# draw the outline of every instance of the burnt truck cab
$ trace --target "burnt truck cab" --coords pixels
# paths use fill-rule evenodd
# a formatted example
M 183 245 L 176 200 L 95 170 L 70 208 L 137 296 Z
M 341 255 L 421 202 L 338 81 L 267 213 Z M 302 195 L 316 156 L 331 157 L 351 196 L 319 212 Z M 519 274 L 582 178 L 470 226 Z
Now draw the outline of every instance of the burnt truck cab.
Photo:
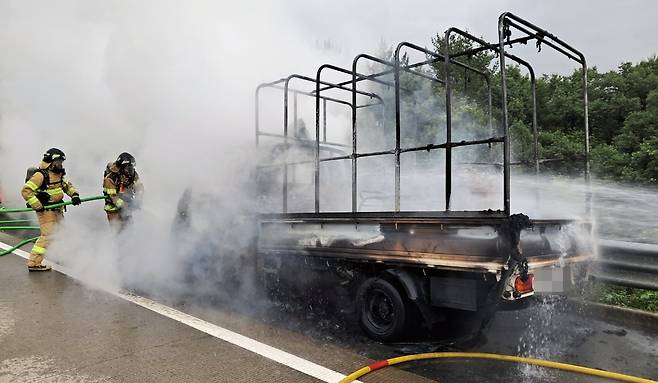
M 503 303 L 526 300 L 534 294 L 533 273 L 550 268 L 585 264 L 593 257 L 592 225 L 588 219 L 532 219 L 522 213 L 512 214 L 510 200 L 511 148 L 504 58 L 511 59 L 529 68 L 534 96 L 535 80 L 532 67 L 519 58 L 504 51 L 511 33 L 502 34 L 494 45 L 456 28 L 450 28 L 445 34 L 457 33 L 498 54 L 501 71 L 502 120 L 499 128 L 493 126 L 489 75 L 456 60 L 461 54 L 441 54 L 407 42 L 397 45 L 393 63 L 364 53 L 356 56 L 350 69 L 328 64 L 319 67 L 315 78 L 294 74 L 280 80 L 260 85 L 256 90 L 256 144 L 266 153 L 260 167 L 259 188 L 265 208 L 258 218 L 257 269 L 267 287 L 274 289 L 310 291 L 316 289 L 327 295 L 350 297 L 359 324 L 370 337 L 384 341 L 399 338 L 409 330 L 424 325 L 429 328 L 451 329 L 454 323 L 481 332 Z M 481 148 L 485 145 L 503 160 L 496 164 L 502 187 L 502 209 L 458 211 L 452 209 L 453 153 L 458 148 Z M 402 140 L 403 122 L 415 120 L 401 118 L 401 76 L 418 76 L 445 86 L 445 117 L 446 129 L 444 142 L 415 145 Z M 470 139 L 452 140 L 450 69 L 454 66 L 484 76 L 489 90 L 489 125 Z M 445 156 L 440 168 L 429 171 L 443 177 L 445 205 L 410 211 L 401 210 L 402 154 L 436 151 L 444 151 Z M 283 133 L 264 132 L 260 124 L 259 91 L 268 88 L 283 91 Z M 584 65 L 584 57 L 553 35 L 510 13 L 505 13 L 499 17 L 499 29 L 504 32 L 523 24 L 522 33 L 532 30 L 522 42 L 540 38 L 557 46 Z M 375 177 L 394 179 L 394 192 L 389 196 L 377 189 L 377 185 L 363 186 L 361 158 L 390 157 L 393 171 L 375 170 Z M 329 103 L 349 107 L 351 126 L 341 130 L 352 134 L 348 144 L 329 144 L 327 109 Z M 308 96 L 315 101 L 315 136 L 301 139 L 297 134 L 298 96 Z M 378 151 L 362 151 L 358 130 L 365 124 L 370 124 L 392 139 L 394 147 Z M 443 80 L 411 69 L 432 63 L 444 62 Z M 587 108 L 587 80 L 583 81 L 586 163 L 583 172 L 589 182 Z M 356 71 L 359 60 L 368 60 L 384 66 L 386 70 L 365 75 Z M 363 211 L 362 206 L 380 198 L 392 198 L 391 208 L 377 211 Z M 347 74 L 352 81 L 331 83 L 321 77 L 327 70 Z M 533 103 L 534 171 L 539 174 L 535 102 Z M 329 202 L 341 191 L 348 191 L 348 207 L 338 209 Z M 420 51 L 427 61 L 411 63 L 402 49 Z M 313 84 L 312 89 L 292 88 L 289 83 L 293 81 Z M 373 109 L 378 109 L 363 119 L 357 115 Z M 405 113 L 414 113 L 413 102 L 405 107 Z M 297 167 L 306 167 L 305 177 L 297 173 Z M 292 127 L 287 118 L 291 108 L 294 116 Z M 585 201 L 589 213 L 591 198 L 588 192 Z M 394 90 L 393 100 L 384 96 Z M 337 181 L 346 174 L 349 182 Z M 394 119 L 385 117 L 394 109 Z M 274 140 L 267 145 L 265 138 Z

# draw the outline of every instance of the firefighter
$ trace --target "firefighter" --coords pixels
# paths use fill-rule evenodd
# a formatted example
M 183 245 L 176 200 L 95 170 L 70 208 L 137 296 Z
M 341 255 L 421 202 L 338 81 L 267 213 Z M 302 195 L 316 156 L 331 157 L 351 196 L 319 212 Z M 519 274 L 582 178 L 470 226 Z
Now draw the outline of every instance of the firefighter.
M 142 199 L 144 188 L 135 169 L 136 164 L 135 159 L 131 154 L 124 152 L 119 155 L 116 161 L 107 165 L 104 175 L 103 186 L 103 191 L 105 198 L 105 205 L 104 210 L 106 211 L 109 223 L 113 227 L 118 231 L 124 228 L 130 219 L 133 212 L 138 209 Z
M 72 205 L 79 205 L 81 201 L 78 193 L 72 183 L 64 178 L 65 174 L 63 162 L 66 158 L 64 152 L 56 148 L 51 148 L 46 151 L 38 168 L 29 168 L 26 182 L 21 191 L 22 196 L 26 201 L 28 206 L 35 210 L 40 228 L 40 236 L 31 250 L 27 265 L 29 271 L 49 271 L 51 267 L 42 264 L 45 253 L 57 225 L 63 218 L 63 208 L 46 208 L 50 205 L 62 202 L 65 193 L 72 198 Z

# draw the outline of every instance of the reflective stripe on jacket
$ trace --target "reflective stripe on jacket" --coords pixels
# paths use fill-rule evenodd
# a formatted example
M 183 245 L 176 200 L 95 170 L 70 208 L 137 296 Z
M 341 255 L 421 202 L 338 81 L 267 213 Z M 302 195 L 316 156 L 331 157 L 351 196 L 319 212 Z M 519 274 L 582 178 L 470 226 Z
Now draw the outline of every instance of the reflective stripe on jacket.
M 49 194 L 48 205 L 62 202 L 65 193 L 71 197 L 78 194 L 77 190 L 71 182 L 67 180 L 61 175 L 47 170 L 49 164 L 42 162 L 39 166 L 40 171 L 36 172 L 32 176 L 24 185 L 21 191 L 21 195 L 32 209 L 41 209 L 43 205 L 36 195 L 41 191 L 45 178 L 41 171 L 47 171 L 48 173 L 49 182 L 43 191 Z

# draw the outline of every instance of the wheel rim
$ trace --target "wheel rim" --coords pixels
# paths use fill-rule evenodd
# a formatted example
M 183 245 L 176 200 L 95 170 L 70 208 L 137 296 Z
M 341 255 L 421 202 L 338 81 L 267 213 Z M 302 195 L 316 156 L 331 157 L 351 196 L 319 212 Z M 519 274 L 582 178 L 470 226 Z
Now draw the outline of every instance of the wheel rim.
M 366 316 L 369 322 L 379 331 L 384 332 L 389 329 L 394 325 L 396 319 L 395 308 L 390 297 L 384 292 L 378 289 L 372 291 L 368 296 L 366 308 Z

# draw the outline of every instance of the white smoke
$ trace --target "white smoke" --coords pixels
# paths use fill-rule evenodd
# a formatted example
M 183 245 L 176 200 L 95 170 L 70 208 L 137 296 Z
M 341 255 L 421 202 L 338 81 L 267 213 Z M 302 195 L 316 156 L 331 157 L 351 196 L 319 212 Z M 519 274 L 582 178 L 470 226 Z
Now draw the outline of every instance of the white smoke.
M 212 230 L 225 233 L 236 217 L 250 212 L 251 202 L 244 191 L 254 166 L 253 94 L 258 83 L 273 80 L 295 71 L 305 73 L 333 58 L 316 46 L 322 37 L 303 33 L 284 7 L 266 1 L 260 3 L 199 1 L 189 2 L 152 0 L 138 2 L 67 0 L 55 3 L 35 1 L 3 1 L 0 5 L 0 52 L 0 158 L 5 206 L 22 206 L 19 193 L 27 167 L 35 165 L 48 147 L 59 147 L 67 153 L 67 176 L 84 196 L 101 195 L 104 166 L 124 150 L 133 153 L 146 191 L 143 208 L 134 218 L 134 224 L 116 238 L 110 230 L 100 201 L 69 208 L 65 221 L 47 257 L 65 264 L 81 278 L 117 288 L 127 281 L 165 283 L 178 276 L 186 255 L 194 255 L 194 246 L 203 244 Z M 214 206 L 206 206 L 202 216 L 194 205 L 200 223 L 182 239 L 172 230 L 177 204 L 186 187 L 214 202 Z M 249 239 L 250 231 L 231 233 Z M 245 241 L 233 241 L 230 245 L 243 246 Z
M 253 206 L 248 191 L 255 159 L 253 144 L 254 90 L 257 84 L 296 72 L 313 76 L 316 68 L 326 61 L 349 67 L 353 50 L 320 50 L 327 36 L 313 34 L 314 26 L 298 9 L 303 4 L 271 2 L 218 2 L 207 0 L 185 2 L 169 0 L 113 1 L 64 0 L 57 3 L 23 0 L 0 2 L 0 52 L 0 165 L 5 206 L 21 206 L 19 191 L 27 167 L 35 165 L 46 148 L 59 147 L 67 153 L 67 174 L 85 196 L 100 194 L 104 166 L 124 150 L 133 153 L 146 190 L 144 206 L 128 229 L 117 238 L 109 229 L 100 201 L 69 209 L 65 223 L 48 257 L 64 263 L 80 277 L 117 288 L 125 283 L 170 287 L 182 283 L 181 271 L 188 257 L 209 248 L 227 246 L 233 250 L 246 248 L 254 226 L 235 219 L 251 212 Z M 403 179 L 403 191 L 426 192 L 434 210 L 443 210 L 443 176 L 439 170 L 429 178 Z M 192 188 L 195 196 L 192 208 L 198 219 L 184 236 L 172 230 L 177 206 L 185 188 Z M 452 193 L 456 204 L 470 209 L 474 193 L 468 181 L 483 180 L 477 173 L 455 182 L 464 191 Z M 502 177 L 484 180 L 488 200 L 496 204 L 476 208 L 501 208 Z M 264 126 L 281 127 L 281 102 L 279 97 L 269 113 L 260 118 Z M 512 201 L 536 201 L 530 192 L 523 193 L 523 180 L 513 191 Z M 403 196 L 403 208 L 413 210 L 421 200 L 407 194 Z M 340 209 L 349 210 L 349 188 L 342 188 Z M 385 182 L 390 197 L 393 175 L 372 172 Z M 315 115 L 299 113 L 311 131 Z M 354 47 L 358 28 L 351 25 L 348 42 Z M 332 139 L 344 138 L 349 145 L 348 126 Z M 373 51 L 374 45 L 366 43 L 358 46 L 359 51 Z M 525 212 L 534 208 L 531 202 L 516 205 Z M 345 120 L 345 110 L 340 110 L 331 121 Z M 443 169 L 439 150 L 434 169 Z M 348 185 L 350 172 L 343 172 L 344 185 Z M 564 197 L 556 198 L 555 205 L 563 206 Z M 555 213 L 555 208 L 544 203 L 545 210 Z M 562 211 L 570 217 L 581 212 Z M 582 201 L 580 190 L 574 200 Z M 393 208 L 389 198 L 385 209 Z M 437 31 L 428 29 L 427 38 Z

